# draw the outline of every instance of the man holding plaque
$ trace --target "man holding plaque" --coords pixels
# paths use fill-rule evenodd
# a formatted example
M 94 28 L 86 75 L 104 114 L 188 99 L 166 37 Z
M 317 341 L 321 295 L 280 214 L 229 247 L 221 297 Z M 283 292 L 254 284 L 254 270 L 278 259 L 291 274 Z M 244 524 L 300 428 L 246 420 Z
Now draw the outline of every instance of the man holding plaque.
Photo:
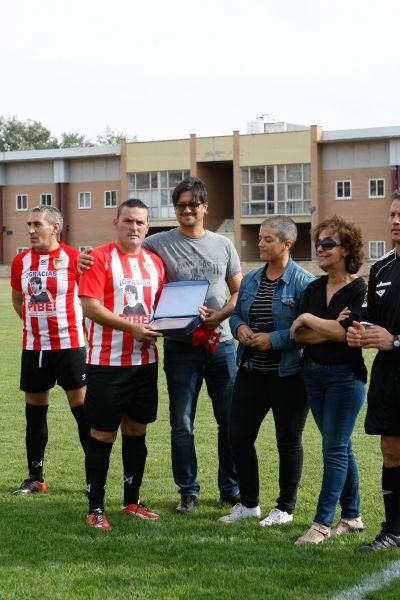
M 237 370 L 234 343 L 227 320 L 233 312 L 242 276 L 239 257 L 232 243 L 226 237 L 204 229 L 204 218 L 207 213 L 208 203 L 207 191 L 203 182 L 196 177 L 188 177 L 173 190 L 172 199 L 179 228 L 151 235 L 143 241 L 143 247 L 159 255 L 165 264 L 167 282 L 187 280 L 208 280 L 210 284 L 205 303 L 201 310 L 203 339 L 198 339 L 199 328 L 192 335 L 166 338 L 164 344 L 164 367 L 167 380 L 170 409 L 172 465 L 174 480 L 179 489 L 180 499 L 176 511 L 181 514 L 191 513 L 198 500 L 200 486 L 197 480 L 197 460 L 194 439 L 194 422 L 198 397 L 203 381 L 205 381 L 218 428 L 218 483 L 221 501 L 234 505 L 239 501 L 237 479 L 228 434 L 232 392 Z M 215 329 L 219 335 L 219 344 L 215 346 Z M 230 299 L 226 301 L 226 286 L 230 293 Z
M 86 473 L 89 508 L 86 523 L 95 528 L 110 529 L 104 510 L 104 497 L 111 450 L 120 426 L 122 435 L 122 453 L 124 476 L 124 498 L 121 512 L 130 517 L 151 520 L 155 520 L 159 517 L 139 501 L 139 493 L 144 471 L 147 453 L 145 440 L 147 424 L 156 420 L 158 398 L 157 389 L 157 357 L 156 339 L 159 335 L 150 324 L 153 314 L 153 308 L 159 296 L 164 278 L 164 269 L 161 258 L 142 248 L 142 242 L 148 230 L 148 207 L 140 200 L 130 199 L 120 205 L 114 222 L 116 241 L 96 248 L 92 252 L 93 268 L 84 272 L 80 278 L 79 292 L 85 317 L 88 341 L 87 391 L 85 399 L 85 407 L 91 431 L 86 453 Z

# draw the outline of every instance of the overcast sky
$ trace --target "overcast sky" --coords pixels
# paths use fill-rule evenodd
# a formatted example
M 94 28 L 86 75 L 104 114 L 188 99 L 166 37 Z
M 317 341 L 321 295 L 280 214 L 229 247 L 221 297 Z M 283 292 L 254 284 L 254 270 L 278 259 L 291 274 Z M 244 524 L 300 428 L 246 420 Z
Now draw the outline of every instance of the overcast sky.
M 200 136 L 229 134 L 236 128 L 245 134 L 247 122 L 264 113 L 275 119 L 308 125 L 318 123 L 328 130 L 400 124 L 400 0 L 213 0 L 67 0 L 7 0 L 1 8 L 0 115 L 39 120 L 58 135 L 63 131 L 79 131 L 93 138 L 108 125 L 143 140 L 186 137 L 192 132 Z

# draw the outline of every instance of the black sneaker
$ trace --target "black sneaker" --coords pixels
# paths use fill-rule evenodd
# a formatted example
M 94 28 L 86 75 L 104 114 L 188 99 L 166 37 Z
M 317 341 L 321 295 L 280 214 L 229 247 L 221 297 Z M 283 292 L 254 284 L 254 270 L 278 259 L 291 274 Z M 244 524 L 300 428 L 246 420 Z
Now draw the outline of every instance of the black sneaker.
M 192 511 L 197 503 L 198 503 L 198 499 L 197 496 L 188 494 L 181 494 L 180 501 L 176 508 L 176 512 L 179 514 L 186 514 Z
M 233 506 L 241 502 L 241 498 L 240 493 L 235 494 L 221 495 L 220 496 L 220 501 L 223 503 Z
M 382 527 L 381 531 L 371 543 L 359 547 L 357 553 L 363 553 L 372 552 L 389 549 L 395 547 L 400 547 L 400 536 L 399 536 L 386 532 L 386 524 L 382 522 Z

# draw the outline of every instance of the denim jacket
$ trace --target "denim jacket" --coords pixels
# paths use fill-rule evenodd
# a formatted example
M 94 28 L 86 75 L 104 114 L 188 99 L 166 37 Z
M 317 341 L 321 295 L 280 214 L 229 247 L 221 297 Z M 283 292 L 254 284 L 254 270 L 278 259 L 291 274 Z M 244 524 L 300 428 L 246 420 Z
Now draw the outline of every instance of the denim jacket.
M 298 265 L 293 259 L 289 258 L 289 261 L 275 289 L 272 304 L 272 314 L 274 330 L 269 334 L 273 350 L 280 351 L 280 359 L 278 367 L 279 375 L 284 377 L 301 371 L 300 362 L 302 351 L 290 337 L 290 326 L 300 313 L 301 302 L 305 290 L 309 283 L 314 280 L 314 276 Z M 230 324 L 233 336 L 237 339 L 237 329 L 242 324 L 249 325 L 249 311 L 258 290 L 265 266 L 252 270 L 245 275 L 241 284 L 235 309 L 230 319 Z M 241 364 L 244 346 L 239 343 L 237 354 L 237 364 Z

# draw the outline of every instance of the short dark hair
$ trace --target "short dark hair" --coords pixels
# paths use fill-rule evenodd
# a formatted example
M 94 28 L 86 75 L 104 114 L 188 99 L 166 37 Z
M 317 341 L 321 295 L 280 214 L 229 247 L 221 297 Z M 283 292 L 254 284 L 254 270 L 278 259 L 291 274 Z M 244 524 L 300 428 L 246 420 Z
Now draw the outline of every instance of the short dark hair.
M 119 218 L 124 207 L 133 208 L 138 208 L 145 209 L 148 213 L 148 207 L 142 200 L 132 198 L 134 199 L 129 199 L 123 202 L 118 206 L 117 213 L 117 218 Z
M 127 286 L 126 284 L 124 291 L 125 293 L 129 292 L 136 295 L 137 299 L 138 297 L 138 291 L 136 286 L 129 284 Z
M 35 283 L 37 283 L 40 287 L 41 290 L 43 285 L 41 278 L 37 276 L 34 277 L 32 277 L 29 282 L 30 284 Z
M 173 204 L 176 205 L 179 200 L 180 196 L 185 192 L 191 192 L 193 200 L 204 204 L 208 202 L 208 196 L 207 191 L 205 185 L 202 180 L 196 177 L 187 177 L 177 185 L 173 191 L 172 196 Z
M 397 188 L 392 192 L 391 196 L 392 200 L 399 200 L 400 198 L 400 189 L 398 188 Z
M 339 235 L 340 240 L 343 246 L 347 249 L 349 253 L 345 258 L 345 266 L 348 273 L 353 274 L 357 273 L 363 262 L 364 253 L 363 252 L 363 244 L 361 228 L 357 225 L 338 216 L 334 215 L 325 219 L 316 226 L 313 231 L 313 241 L 318 240 L 321 232 L 325 229 L 329 229 L 333 232 Z

